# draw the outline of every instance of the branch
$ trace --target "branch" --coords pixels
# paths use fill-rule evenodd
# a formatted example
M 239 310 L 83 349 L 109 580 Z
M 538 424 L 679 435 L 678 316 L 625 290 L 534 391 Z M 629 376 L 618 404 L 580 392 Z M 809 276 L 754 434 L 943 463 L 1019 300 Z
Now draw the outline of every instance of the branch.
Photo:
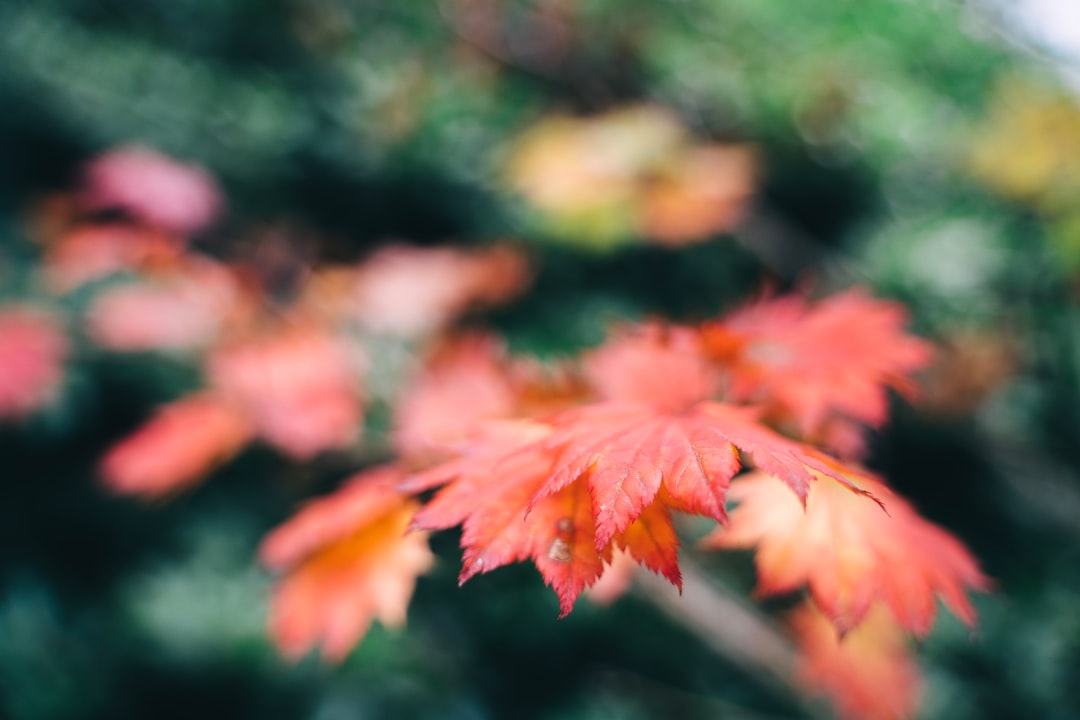
M 637 571 L 633 588 L 635 594 L 656 606 L 670 618 L 702 639 L 709 647 L 756 677 L 766 678 L 772 688 L 796 699 L 810 718 L 828 718 L 821 708 L 806 701 L 793 682 L 796 663 L 795 649 L 770 620 L 760 611 L 720 586 L 710 582 L 706 575 L 692 563 L 681 557 L 680 561 L 683 583 L 682 595 L 666 580 L 648 571 Z

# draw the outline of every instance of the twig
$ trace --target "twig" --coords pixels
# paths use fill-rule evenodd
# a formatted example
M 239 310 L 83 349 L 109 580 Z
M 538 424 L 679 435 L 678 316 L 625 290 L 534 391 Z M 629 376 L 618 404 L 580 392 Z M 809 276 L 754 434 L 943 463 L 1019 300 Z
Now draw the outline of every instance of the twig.
M 705 574 L 686 559 L 680 559 L 683 583 L 682 595 L 664 579 L 650 572 L 642 571 L 635 575 L 634 593 L 661 609 L 670 618 L 694 633 L 713 650 L 757 677 L 766 677 L 773 688 L 797 699 L 809 718 L 828 718 L 818 706 L 805 702 L 793 684 L 796 656 L 795 650 L 774 625 L 760 611 L 708 580 Z

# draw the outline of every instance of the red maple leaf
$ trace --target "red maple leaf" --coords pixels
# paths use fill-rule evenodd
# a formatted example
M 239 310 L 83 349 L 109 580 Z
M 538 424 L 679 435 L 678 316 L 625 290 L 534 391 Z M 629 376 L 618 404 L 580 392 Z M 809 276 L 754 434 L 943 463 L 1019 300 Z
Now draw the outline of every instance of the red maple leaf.
M 708 546 L 728 548 L 755 548 L 760 594 L 790 592 L 805 582 L 816 603 L 843 633 L 860 624 L 873 603 L 882 601 L 902 626 L 922 636 L 930 630 L 935 614 L 935 596 L 940 596 L 949 608 L 969 626 L 976 620 L 966 589 L 987 590 L 990 584 L 967 549 L 953 536 L 919 516 L 910 505 L 873 477 L 844 472 L 847 484 L 838 483 L 835 478 L 818 473 L 804 504 L 782 484 L 763 473 L 752 473 L 735 480 L 729 494 L 738 504 L 726 528 L 720 528 L 702 542 Z M 852 491 L 853 486 L 879 501 Z
M 887 387 L 908 393 L 915 389 L 908 375 L 930 363 L 931 349 L 926 342 L 905 333 L 906 311 L 897 303 L 872 299 L 862 290 L 854 289 L 811 305 L 800 297 L 792 296 L 754 303 L 703 329 L 708 352 L 728 368 L 730 375 L 730 396 L 734 401 L 760 403 L 779 419 L 792 418 L 805 436 L 813 436 L 822 431 L 827 420 L 838 413 L 876 427 L 884 423 L 888 413 Z
M 543 452 L 529 448 L 529 444 L 550 434 L 550 426 L 533 421 L 509 421 L 489 424 L 471 442 L 467 451 L 456 459 L 414 476 L 407 487 L 416 491 L 450 482 L 436 497 L 417 513 L 414 523 L 418 528 L 443 529 L 463 524 L 464 559 L 460 579 L 462 583 L 478 573 L 530 558 L 533 550 L 532 536 L 536 533 L 537 522 L 544 512 L 526 518 L 525 511 L 551 464 Z
M 835 476 L 838 483 L 847 482 L 834 465 L 811 449 L 780 436 L 757 423 L 753 411 L 707 400 L 715 388 L 714 377 L 691 330 L 648 326 L 640 333 L 619 339 L 593 356 L 587 364 L 602 397 L 610 399 L 558 413 L 542 422 L 503 423 L 474 438 L 463 456 L 413 478 L 413 489 L 449 483 L 416 517 L 416 526 L 434 530 L 463 524 L 464 564 L 461 581 L 511 562 L 531 559 L 558 594 L 564 616 L 570 610 L 578 594 L 596 580 L 614 548 L 625 548 L 634 558 L 678 585 L 677 544 L 669 513 L 674 510 L 725 520 L 725 495 L 730 479 L 740 468 L 739 449 L 748 453 L 758 467 L 783 479 L 798 493 L 805 494 L 816 473 Z
M 211 393 L 205 392 L 186 397 L 164 406 L 145 424 L 110 450 L 101 463 L 100 471 L 107 486 L 115 492 L 155 498 L 171 494 L 196 484 L 213 468 L 238 453 L 251 440 L 253 429 L 246 413 Z

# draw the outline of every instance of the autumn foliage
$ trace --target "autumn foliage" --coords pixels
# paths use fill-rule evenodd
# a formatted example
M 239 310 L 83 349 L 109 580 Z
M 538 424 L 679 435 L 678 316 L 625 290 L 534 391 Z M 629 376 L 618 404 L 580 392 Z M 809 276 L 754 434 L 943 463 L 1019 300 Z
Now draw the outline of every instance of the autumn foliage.
M 698 515 L 719 523 L 706 547 L 756 549 L 762 594 L 789 593 L 806 587 L 817 609 L 803 613 L 831 624 L 831 641 L 807 618 L 793 623 L 807 659 L 799 677 L 817 692 L 831 693 L 844 713 L 855 717 L 903 717 L 914 707 L 918 678 L 903 638 L 905 631 L 921 636 L 930 631 L 938 597 L 968 625 L 976 621 L 967 591 L 988 589 L 989 583 L 961 542 L 923 518 L 878 479 L 813 447 L 833 419 L 876 427 L 886 419 L 887 388 L 912 392 L 911 373 L 929 363 L 929 345 L 904 333 L 900 306 L 854 292 L 813 305 L 791 297 L 766 301 L 697 327 L 656 323 L 618 328 L 606 344 L 545 373 L 509 356 L 490 338 L 466 335 L 436 350 L 399 406 L 395 434 L 403 458 L 396 492 L 427 498 L 409 522 L 414 533 L 462 526 L 462 582 L 514 562 L 531 562 L 558 597 L 562 616 L 570 612 L 579 596 L 610 572 L 600 599 L 609 601 L 626 587 L 629 568 L 636 563 L 680 586 L 678 516 Z M 358 496 L 353 486 L 319 502 L 349 508 Z M 822 683 L 812 681 L 850 664 L 860 669 Z M 299 603 L 283 588 L 275 603 Z M 371 612 L 355 606 L 356 626 Z M 879 697 L 872 689 L 881 682 L 891 694 Z M 279 643 L 292 642 L 278 630 Z M 863 332 L 850 337 L 852 324 Z
M 717 318 L 686 325 L 659 319 L 615 325 L 599 346 L 552 361 L 511 353 L 497 334 L 462 325 L 460 318 L 523 293 L 533 275 L 528 252 L 504 242 L 469 249 L 386 246 L 351 264 L 308 266 L 266 236 L 249 255 L 227 262 L 192 249 L 189 238 L 223 211 L 216 185 L 200 171 L 141 149 L 124 149 L 94 161 L 67 211 L 49 222 L 40 283 L 58 299 L 89 291 L 93 298 L 78 321 L 98 353 L 159 353 L 188 359 L 200 385 L 166 402 L 103 455 L 98 470 L 110 492 L 159 499 L 193 487 L 256 441 L 298 463 L 363 447 L 391 462 L 355 473 L 336 491 L 306 505 L 266 537 L 258 557 L 277 576 L 268 628 L 281 653 L 295 659 L 318 647 L 329 661 L 342 661 L 373 624 L 401 625 L 418 577 L 433 567 L 429 533 L 461 527 L 462 583 L 512 563 L 531 563 L 555 594 L 563 617 L 590 587 L 602 603 L 627 590 L 639 565 L 682 588 L 683 517 L 693 515 L 716 528 L 697 548 L 753 550 L 761 595 L 807 593 L 810 603 L 790 621 L 803 658 L 799 679 L 814 693 L 826 692 L 851 717 L 904 717 L 915 707 L 918 678 L 905 638 L 929 633 L 939 599 L 968 626 L 977 621 L 968 593 L 991 586 L 962 542 L 924 518 L 881 480 L 860 466 L 866 433 L 887 422 L 891 393 L 917 397 L 915 374 L 931 364 L 931 344 L 907 332 L 904 307 L 856 288 L 814 301 L 800 295 L 768 295 Z M 623 202 L 641 206 L 634 227 L 663 245 L 697 241 L 736 222 L 749 192 L 753 160 L 744 147 L 695 147 L 670 116 L 641 108 L 587 122 L 556 120 L 520 140 L 509 171 L 519 192 L 564 221 L 582 222 Z M 49 403 L 60 391 L 68 345 L 59 321 L 43 310 L 13 306 L 0 309 L 0 417 L 20 418 Z M 590 168 L 580 186 L 557 173 L 563 155 Z M 389 414 L 389 426 L 371 438 L 371 408 Z M 607 138 L 604 161 L 587 162 L 596 134 Z M 123 216 L 98 221 L 102 208 Z
M 937 596 L 964 622 L 973 626 L 976 616 L 965 591 L 970 588 L 987 591 L 988 583 L 973 557 L 954 537 L 919 516 L 910 505 L 870 475 L 842 474 L 849 486 L 838 483 L 835 478 L 819 475 L 802 505 L 778 481 L 762 472 L 743 475 L 732 486 L 729 496 L 739 504 L 728 524 L 703 541 L 705 545 L 720 548 L 755 548 L 759 579 L 758 593 L 765 595 L 787 592 L 805 584 L 817 606 L 843 634 L 859 626 L 873 606 L 884 605 L 901 627 L 920 636 L 928 633 L 935 617 Z M 852 492 L 854 486 L 864 495 Z
M 917 708 L 923 685 L 918 668 L 908 648 L 903 630 L 883 608 L 878 605 L 852 632 L 839 636 L 832 622 L 812 605 L 806 604 L 791 613 L 788 620 L 801 654 L 796 679 L 808 694 L 826 696 L 833 700 L 841 717 L 871 720 L 896 720 L 913 716 Z
M 278 646 L 286 656 L 299 657 L 316 645 L 321 645 L 323 656 L 338 662 L 360 641 L 373 619 L 392 626 L 402 624 L 417 576 L 430 568 L 433 560 L 424 533 L 406 533 L 418 503 L 397 491 L 394 486 L 400 474 L 391 467 L 362 473 L 349 481 L 334 497 L 315 501 L 265 539 L 259 556 L 269 568 L 283 573 L 271 606 L 270 629 Z

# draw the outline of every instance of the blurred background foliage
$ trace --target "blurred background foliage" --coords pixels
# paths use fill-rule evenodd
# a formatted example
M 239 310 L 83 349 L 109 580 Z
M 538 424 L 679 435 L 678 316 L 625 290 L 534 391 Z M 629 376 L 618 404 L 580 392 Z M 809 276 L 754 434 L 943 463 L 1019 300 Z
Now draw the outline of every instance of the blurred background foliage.
M 139 143 L 205 167 L 217 177 L 229 201 L 227 218 L 197 240 L 202 251 L 225 258 L 243 255 L 246 239 L 280 227 L 303 262 L 353 261 L 393 238 L 429 245 L 510 237 L 526 243 L 539 269 L 529 293 L 486 317 L 517 350 L 550 356 L 596 342 L 612 320 L 656 315 L 697 320 L 731 308 L 763 287 L 829 289 L 862 282 L 909 305 L 915 328 L 942 347 L 920 405 L 896 404 L 894 424 L 875 438 L 870 462 L 927 515 L 967 541 L 997 583 L 997 593 L 977 599 L 982 620 L 974 639 L 956 620 L 944 620 L 921 648 L 928 684 L 923 718 L 1080 718 L 1080 527 L 1080 110 L 1077 99 L 994 6 L 958 0 L 806 0 L 797 3 L 756 0 L 450 0 L 390 3 L 373 0 L 10 0 L 0 6 L 0 297 L 32 297 L 33 208 L 72 183 L 86 160 L 115 145 Z M 301 465 L 254 447 L 190 495 L 150 507 L 104 493 L 95 472 L 104 448 L 130 430 L 154 405 L 193 385 L 190 367 L 172 356 L 87 354 L 72 366 L 60 404 L 0 432 L 0 714 L 14 718 L 489 718 L 799 717 L 794 698 L 734 664 L 636 596 L 604 609 L 584 603 L 564 622 L 531 568 L 505 569 L 456 589 L 456 536 L 437 537 L 437 571 L 420 580 L 406 631 L 375 629 L 341 668 L 278 660 L 263 630 L 269 578 L 252 560 L 259 538 L 307 496 L 333 488 L 355 465 L 335 453 Z M 664 107 L 698 141 L 753 147 L 759 188 L 751 209 L 731 233 L 681 248 L 643 244 L 633 230 L 599 222 L 565 228 L 536 217 L 506 177 L 517 137 L 547 117 L 596 114 L 643 103 Z M 708 555 L 700 563 L 741 590 L 753 583 L 746 558 Z

